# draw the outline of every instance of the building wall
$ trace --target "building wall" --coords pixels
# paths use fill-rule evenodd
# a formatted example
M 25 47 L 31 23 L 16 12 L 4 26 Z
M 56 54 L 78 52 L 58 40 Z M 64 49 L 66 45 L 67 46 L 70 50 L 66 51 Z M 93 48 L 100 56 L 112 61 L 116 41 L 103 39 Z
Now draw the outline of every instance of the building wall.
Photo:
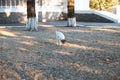
M 25 13 L 26 9 L 25 11 L 26 3 L 25 4 L 26 0 L 0 0 L 0 24 L 11 23 L 19 23 L 17 22 L 21 23 L 25 23 L 26 21 L 26 11 Z
M 25 23 L 27 18 L 26 19 L 26 14 L 23 12 L 24 13 L 20 12 L 10 12 L 12 13 L 1 12 L 0 15 L 0 24 L 13 23 Z
M 37 6 L 36 9 L 39 13 L 38 14 L 38 21 L 41 22 L 55 21 L 58 20 L 67 20 L 67 0 L 38 0 Z M 26 0 L 0 0 L 0 24 L 11 23 L 26 23 L 27 19 L 26 10 Z M 103 19 L 106 21 L 104 22 L 109 22 L 109 20 L 105 20 L 104 18 L 99 17 L 96 16 L 98 15 L 90 14 L 78 14 L 79 10 L 81 13 L 81 10 L 89 10 L 89 0 L 75 0 L 75 8 L 77 21 L 83 21 L 83 22 L 85 21 L 90 22 L 88 21 L 96 22 L 103 21 Z
M 26 11 L 26 0 L 0 0 L 0 23 L 4 23 L 19 22 L 26 23 L 27 18 Z M 59 20 L 63 18 L 62 15 L 63 12 L 66 12 L 67 8 L 67 0 L 38 0 L 37 6 L 38 5 L 36 8 L 39 13 L 38 16 L 38 20 L 40 21 L 44 21 L 42 22 L 46 21 L 50 21 Z
M 84 10 L 89 10 L 89 0 L 74 0 L 75 2 L 75 11 Z

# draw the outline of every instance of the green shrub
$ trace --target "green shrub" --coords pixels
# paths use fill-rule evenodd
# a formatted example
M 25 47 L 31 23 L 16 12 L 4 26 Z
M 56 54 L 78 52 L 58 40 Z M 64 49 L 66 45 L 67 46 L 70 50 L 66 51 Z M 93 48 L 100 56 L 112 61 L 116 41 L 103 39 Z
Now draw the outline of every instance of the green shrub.
M 107 9 L 118 4 L 120 0 L 90 0 L 90 7 L 91 9 L 95 9 L 100 10 Z

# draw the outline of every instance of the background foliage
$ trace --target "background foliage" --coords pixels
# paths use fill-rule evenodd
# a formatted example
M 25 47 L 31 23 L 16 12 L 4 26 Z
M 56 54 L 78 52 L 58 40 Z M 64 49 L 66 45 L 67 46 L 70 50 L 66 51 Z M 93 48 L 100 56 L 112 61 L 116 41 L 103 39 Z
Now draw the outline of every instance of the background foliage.
M 90 7 L 91 9 L 95 9 L 100 10 L 107 9 L 118 4 L 120 0 L 90 0 Z

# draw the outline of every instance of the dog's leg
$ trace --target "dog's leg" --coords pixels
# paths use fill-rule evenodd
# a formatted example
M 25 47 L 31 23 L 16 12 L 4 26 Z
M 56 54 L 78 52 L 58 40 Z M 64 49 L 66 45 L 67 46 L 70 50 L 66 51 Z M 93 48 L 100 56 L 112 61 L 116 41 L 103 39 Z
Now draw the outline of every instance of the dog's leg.
M 61 45 L 61 40 L 59 38 L 59 44 L 61 47 L 62 43 Z
M 59 45 L 58 35 L 57 37 L 56 35 L 56 44 Z

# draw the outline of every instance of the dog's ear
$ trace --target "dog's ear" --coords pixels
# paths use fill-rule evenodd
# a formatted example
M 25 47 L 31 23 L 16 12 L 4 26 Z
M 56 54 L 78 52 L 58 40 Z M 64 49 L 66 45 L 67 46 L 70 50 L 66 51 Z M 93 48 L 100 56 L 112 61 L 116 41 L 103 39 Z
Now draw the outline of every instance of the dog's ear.
M 63 45 L 66 41 L 65 39 L 60 41 L 62 42 Z

